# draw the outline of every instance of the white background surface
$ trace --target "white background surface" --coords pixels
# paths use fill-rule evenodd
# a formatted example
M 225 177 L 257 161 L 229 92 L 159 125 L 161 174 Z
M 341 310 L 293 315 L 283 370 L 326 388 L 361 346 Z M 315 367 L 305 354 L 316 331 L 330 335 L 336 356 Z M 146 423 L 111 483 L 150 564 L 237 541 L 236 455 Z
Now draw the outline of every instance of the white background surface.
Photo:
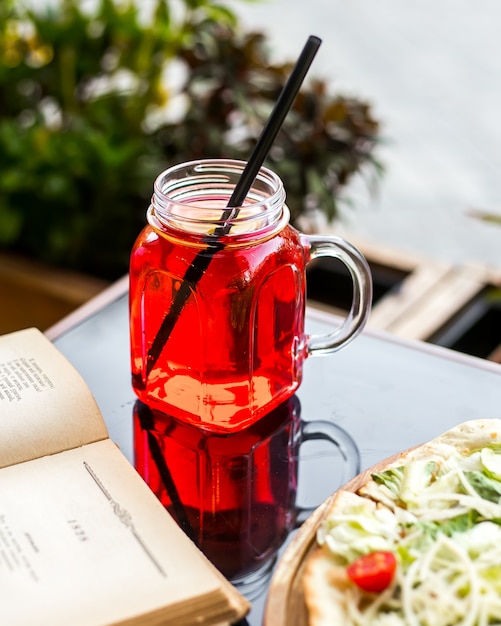
M 323 42 L 309 73 L 327 81 L 332 92 L 355 96 L 371 103 L 374 113 L 381 122 L 386 145 L 379 153 L 387 169 L 376 199 L 354 185 L 351 193 L 357 207 L 344 212 L 344 227 L 360 239 L 448 261 L 460 263 L 478 262 L 494 267 L 501 267 L 501 227 L 472 218 L 470 212 L 475 209 L 501 214 L 501 2 L 490 0 L 474 3 L 469 0 L 407 0 L 263 0 L 251 3 L 229 0 L 228 4 L 240 15 L 245 30 L 263 29 L 266 33 L 274 61 L 295 61 L 310 33 L 321 37 Z

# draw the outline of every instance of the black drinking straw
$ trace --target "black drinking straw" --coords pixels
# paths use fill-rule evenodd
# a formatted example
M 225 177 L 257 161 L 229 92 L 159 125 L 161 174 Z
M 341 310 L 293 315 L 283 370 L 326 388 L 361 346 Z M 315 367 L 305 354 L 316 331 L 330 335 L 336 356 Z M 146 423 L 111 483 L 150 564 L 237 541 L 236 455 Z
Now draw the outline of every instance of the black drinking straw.
M 280 95 L 234 190 L 226 208 L 222 215 L 223 224 L 217 228 L 214 234 L 219 237 L 228 233 L 231 227 L 231 220 L 235 218 L 244 202 L 248 192 L 262 165 L 269 151 L 298 92 L 321 43 L 321 39 L 310 35 Z M 153 342 L 148 354 L 147 368 L 146 375 L 150 373 L 161 353 L 190 295 L 190 286 L 196 285 L 204 274 L 214 254 L 225 246 L 220 242 L 209 242 L 206 248 L 197 254 L 184 276 L 180 286 Z
M 154 433 L 155 417 L 153 412 L 148 406 L 138 400 L 135 406 L 139 423 L 141 428 L 147 435 L 148 445 L 151 457 L 154 462 L 172 507 L 172 512 L 178 523 L 187 535 L 195 542 L 197 542 L 197 535 L 191 524 L 170 470 L 168 466 L 161 447 Z

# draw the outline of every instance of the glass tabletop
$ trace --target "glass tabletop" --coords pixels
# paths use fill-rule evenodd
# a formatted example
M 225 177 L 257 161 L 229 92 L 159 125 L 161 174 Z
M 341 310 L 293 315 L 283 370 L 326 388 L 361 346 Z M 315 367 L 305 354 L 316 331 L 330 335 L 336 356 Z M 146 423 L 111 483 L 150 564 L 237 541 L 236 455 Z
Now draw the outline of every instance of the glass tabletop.
M 288 492 L 290 510 L 262 567 L 250 575 L 239 578 L 235 583 L 252 602 L 252 610 L 245 623 L 254 626 L 261 625 L 268 583 L 273 572 L 273 566 L 280 557 L 297 527 L 307 515 L 336 489 L 360 471 L 398 452 L 428 440 L 464 421 L 479 418 L 501 418 L 501 366 L 423 343 L 404 341 L 384 333 L 365 331 L 349 345 L 333 355 L 309 358 L 305 365 L 303 382 L 295 398 L 291 415 L 300 425 L 299 443 L 295 449 L 293 463 L 280 465 L 288 473 L 284 485 L 294 484 L 293 494 Z M 80 371 L 94 395 L 105 419 L 111 439 L 117 443 L 130 461 L 137 466 L 137 432 L 134 428 L 138 407 L 130 383 L 127 294 L 123 292 L 64 330 L 51 337 L 59 349 Z M 339 321 L 333 316 L 309 308 L 307 315 L 307 333 L 323 333 Z M 280 439 L 272 433 L 269 437 L 275 447 Z M 282 427 L 281 416 L 277 422 L 277 433 Z

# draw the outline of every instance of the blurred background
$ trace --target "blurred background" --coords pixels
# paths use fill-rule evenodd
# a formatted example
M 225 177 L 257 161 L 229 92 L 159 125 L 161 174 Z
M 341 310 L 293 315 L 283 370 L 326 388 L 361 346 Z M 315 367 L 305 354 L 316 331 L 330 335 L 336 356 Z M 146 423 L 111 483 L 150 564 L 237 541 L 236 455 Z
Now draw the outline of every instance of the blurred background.
M 259 4 L 231 3 L 248 27 L 264 29 L 273 44 L 273 59 L 293 57 L 309 33 L 316 33 L 324 40 L 311 72 L 327 80 L 331 89 L 368 101 L 381 125 L 382 148 L 378 152 L 385 165 L 385 174 L 376 196 L 358 195 L 352 209 L 343 213 L 347 225 L 363 238 L 454 262 L 473 260 L 496 266 L 501 265 L 501 230 L 488 221 L 478 220 L 478 214 L 493 214 L 501 220 L 501 43 L 499 35 L 501 6 L 493 0 L 488 0 L 479 7 L 466 0 L 423 0 L 399 3 L 393 1 L 343 0 L 267 0 Z
M 199 157 L 247 157 L 308 35 L 319 35 L 324 41 L 267 162 L 284 180 L 295 226 L 302 230 L 332 230 L 353 240 L 368 257 L 375 279 L 374 327 L 476 353 L 457 342 L 467 324 L 488 329 L 489 345 L 477 355 L 490 357 L 501 342 L 498 304 L 501 230 L 501 125 L 499 121 L 501 45 L 496 26 L 501 12 L 494 0 L 485 0 L 480 11 L 465 0 L 417 1 L 409 3 L 329 0 L 232 0 L 213 2 L 206 0 L 3 0 L 0 6 L 0 291 L 2 299 L 0 333 L 33 324 L 45 328 L 127 272 L 129 249 L 143 225 L 154 178 L 170 164 Z M 344 308 L 346 297 L 326 284 L 343 282 L 337 267 L 312 269 L 310 299 L 335 311 Z

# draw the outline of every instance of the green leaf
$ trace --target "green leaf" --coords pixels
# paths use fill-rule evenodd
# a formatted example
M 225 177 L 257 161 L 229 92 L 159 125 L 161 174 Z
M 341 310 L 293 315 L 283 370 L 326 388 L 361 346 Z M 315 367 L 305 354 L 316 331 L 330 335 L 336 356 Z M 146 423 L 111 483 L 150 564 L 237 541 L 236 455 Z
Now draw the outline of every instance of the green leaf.
M 480 497 L 491 502 L 498 503 L 501 496 L 501 482 L 488 476 L 481 471 L 475 470 L 477 471 L 471 471 L 465 472 L 465 476 L 470 484 Z
M 0 203 L 0 244 L 9 244 L 17 238 L 21 230 L 23 222 L 22 215 Z
M 385 485 L 394 495 L 398 497 L 400 492 L 401 487 L 404 475 L 404 467 L 398 467 L 386 471 L 372 474 L 372 478 L 376 483 Z

